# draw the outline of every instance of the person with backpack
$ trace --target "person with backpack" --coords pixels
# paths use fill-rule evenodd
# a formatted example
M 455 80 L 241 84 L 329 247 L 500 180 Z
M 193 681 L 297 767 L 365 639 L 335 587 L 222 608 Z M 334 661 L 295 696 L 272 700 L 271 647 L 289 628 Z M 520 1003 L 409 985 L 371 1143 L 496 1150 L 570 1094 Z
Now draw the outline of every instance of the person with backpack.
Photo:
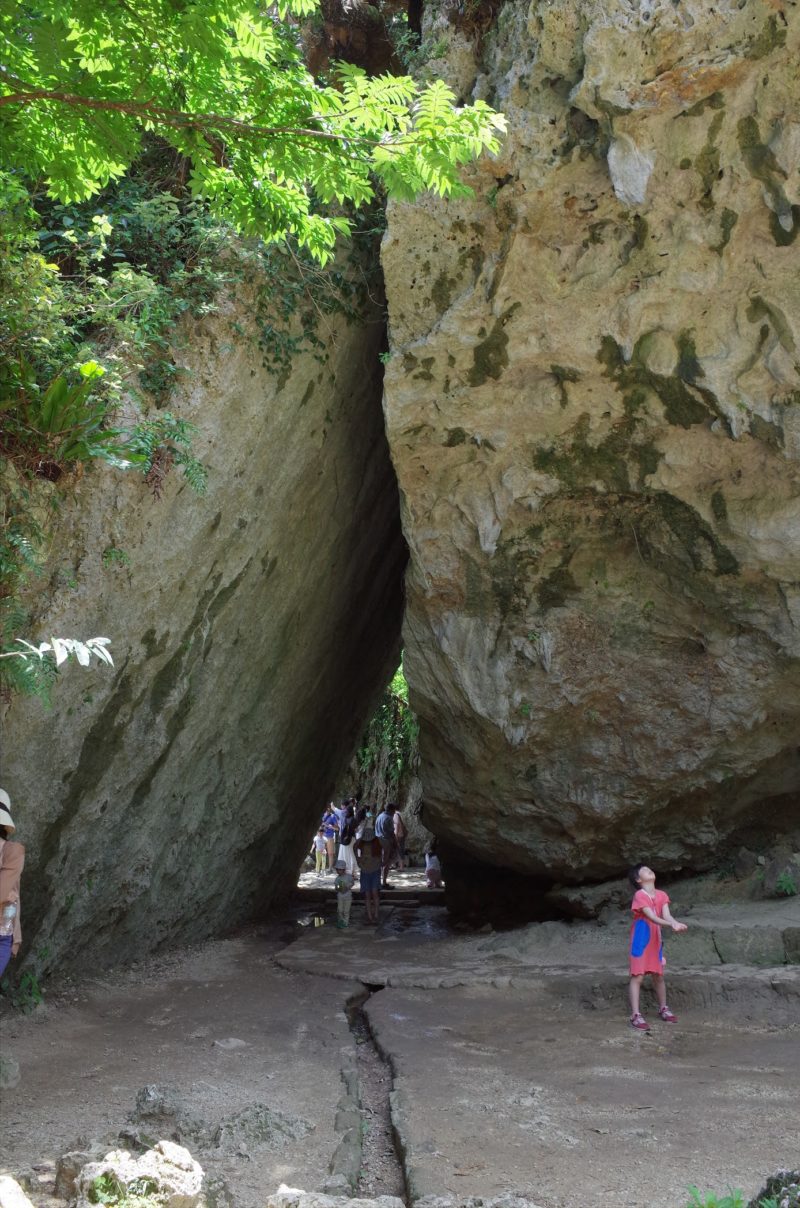
M 347 873 L 355 877 L 358 871 L 358 867 L 354 849 L 357 825 L 354 806 L 349 801 L 346 805 L 340 831 L 340 843 L 337 862 L 343 860 Z
M 321 824 L 326 842 L 327 862 L 329 873 L 333 872 L 336 855 L 336 838 L 339 828 L 339 823 L 333 808 L 333 802 L 329 806 L 322 817 Z
M 367 923 L 377 925 L 379 920 L 382 842 L 375 835 L 372 813 L 368 811 L 360 834 L 355 843 L 355 853 L 360 871 L 360 889 L 364 896 Z

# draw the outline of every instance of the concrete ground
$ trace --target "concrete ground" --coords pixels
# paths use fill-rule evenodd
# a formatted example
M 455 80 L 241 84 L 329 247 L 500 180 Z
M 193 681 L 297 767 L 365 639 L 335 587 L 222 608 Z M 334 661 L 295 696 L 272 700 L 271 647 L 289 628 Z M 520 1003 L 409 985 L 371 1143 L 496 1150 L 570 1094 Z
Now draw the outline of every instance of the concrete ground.
M 36 1173 L 32 1168 L 55 1162 L 61 1154 L 96 1143 L 103 1150 L 130 1145 L 133 1132 L 154 1139 L 178 1139 L 197 1157 L 213 1184 L 223 1182 L 237 1208 L 261 1208 L 265 1190 L 285 1182 L 296 1186 L 323 1187 L 343 1135 L 336 1122 L 353 1060 L 352 1038 L 343 1008 L 361 986 L 288 973 L 273 966 L 272 955 L 278 945 L 256 932 L 237 939 L 210 943 L 195 951 L 148 962 L 139 968 L 55 994 L 32 1015 L 2 1018 L 2 1050 L 20 1065 L 20 1085 L 3 1093 L 0 1173 L 21 1174 L 47 1192 L 52 1180 L 47 1169 Z M 164 1091 L 177 1112 L 136 1114 L 137 1095 L 148 1085 Z
M 695 906 L 693 956 L 679 969 L 679 940 L 670 949 L 670 1001 L 681 1017 L 673 1027 L 654 1022 L 650 1035 L 634 1033 L 627 1024 L 624 927 L 551 923 L 475 935 L 454 932 L 436 900 L 410 885 L 384 906 L 379 928 L 366 927 L 358 899 L 348 931 L 333 929 L 334 895 L 301 896 L 295 942 L 285 945 L 265 928 L 49 995 L 47 1006 L 30 1016 L 3 1018 L 3 1046 L 20 1064 L 21 1084 L 4 1095 L 1 1170 L 24 1177 L 39 1208 L 54 1208 L 51 1168 L 34 1170 L 92 1139 L 104 1146 L 171 1136 L 182 1140 L 208 1172 L 216 1205 L 260 1208 L 282 1183 L 311 1192 L 369 1185 L 371 1196 L 383 1191 L 381 1172 L 363 1177 L 368 1155 L 360 1140 L 374 1118 L 355 1053 L 370 1040 L 349 1024 L 344 1009 L 358 991 L 371 993 L 364 1008 L 375 1043 L 389 1062 L 390 1106 L 409 1201 L 492 1199 L 514 1193 L 543 1208 L 685 1208 L 690 1183 L 721 1192 L 736 1185 L 752 1196 L 776 1167 L 800 1165 L 796 1104 L 800 1073 L 800 968 L 762 962 L 778 934 L 784 956 L 795 926 L 794 906 L 702 918 Z M 720 927 L 744 934 L 738 950 L 755 963 L 697 963 Z
M 393 1114 L 403 1142 L 408 1184 L 413 1200 L 427 1195 L 496 1197 L 506 1193 L 520 1194 L 547 1208 L 681 1208 L 691 1183 L 721 1191 L 736 1185 L 755 1195 L 768 1171 L 798 1160 L 797 1089 L 800 1084 L 800 1025 L 786 1029 L 742 1023 L 689 1009 L 676 1025 L 658 1025 L 648 1037 L 627 1029 L 623 1011 L 581 1009 L 553 999 L 532 983 L 524 988 L 460 987 L 447 990 L 387 989 L 371 998 L 367 1012 L 379 1046 L 390 1055 L 394 1076 Z

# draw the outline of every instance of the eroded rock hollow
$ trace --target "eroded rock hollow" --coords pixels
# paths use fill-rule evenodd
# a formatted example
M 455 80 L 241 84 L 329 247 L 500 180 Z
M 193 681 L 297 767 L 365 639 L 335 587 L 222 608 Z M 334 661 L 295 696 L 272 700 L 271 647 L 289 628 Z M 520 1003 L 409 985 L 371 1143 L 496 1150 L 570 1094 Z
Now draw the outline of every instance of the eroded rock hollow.
M 138 476 L 96 471 L 79 482 L 55 539 L 51 586 L 41 596 L 43 633 L 111 636 L 116 669 L 70 669 L 61 677 L 51 712 L 35 700 L 15 700 L 4 721 L 2 782 L 11 794 L 28 853 L 23 902 L 26 949 L 44 970 L 57 963 L 77 967 L 122 961 L 163 944 L 200 939 L 259 913 L 293 884 L 322 802 L 347 763 L 376 698 L 398 661 L 405 549 L 380 405 L 382 316 L 374 307 L 360 324 L 335 314 L 325 317 L 325 357 L 314 350 L 292 357 L 291 372 L 278 376 L 265 369 L 246 294 L 187 333 L 181 358 L 190 371 L 178 410 L 199 427 L 195 450 L 209 468 L 208 494 L 199 499 L 174 470 L 156 501 Z M 124 551 L 125 559 L 102 558 L 109 549 Z
M 510 130 L 501 157 L 473 172 L 474 200 L 391 206 L 383 257 L 389 299 L 391 347 L 384 406 L 410 552 L 404 645 L 413 706 L 419 712 L 426 822 L 466 856 L 519 872 L 572 882 L 616 874 L 629 858 L 650 858 L 664 871 L 707 866 L 727 843 L 749 834 L 790 828 L 800 817 L 800 246 L 799 10 L 795 4 L 749 0 L 720 3 L 552 2 L 502 4 L 489 32 L 459 28 L 455 5 L 426 3 L 424 37 L 439 57 L 431 66 L 463 97 L 484 97 L 507 115 Z

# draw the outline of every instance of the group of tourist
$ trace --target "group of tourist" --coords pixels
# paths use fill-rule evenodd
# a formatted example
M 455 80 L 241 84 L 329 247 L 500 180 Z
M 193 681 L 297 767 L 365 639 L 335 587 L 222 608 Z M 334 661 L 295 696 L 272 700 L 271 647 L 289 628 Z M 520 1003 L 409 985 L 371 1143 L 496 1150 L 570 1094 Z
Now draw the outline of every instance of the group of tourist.
M 357 857 L 357 846 L 368 831 L 380 841 L 382 883 L 386 887 L 390 868 L 397 867 L 400 871 L 407 866 L 406 847 L 407 828 L 397 804 L 390 803 L 383 807 L 358 806 L 357 798 L 349 798 L 338 808 L 332 803 L 327 807 L 312 845 L 311 853 L 315 858 L 315 870 L 319 876 L 334 871 L 339 861 L 343 860 L 348 872 L 355 875 L 361 866 Z
M 337 809 L 332 802 L 324 812 L 310 852 L 315 857 L 315 869 L 318 876 L 333 872 L 337 874 L 334 886 L 337 896 L 337 927 L 348 927 L 353 889 L 357 875 L 364 899 L 367 924 L 377 924 L 379 917 L 380 890 L 389 886 L 389 872 L 394 867 L 401 870 L 407 867 L 406 847 L 407 829 L 400 810 L 394 802 L 381 807 L 359 806 L 356 798 L 348 798 Z M 426 876 L 428 887 L 441 888 L 441 867 L 433 842 L 426 852 Z

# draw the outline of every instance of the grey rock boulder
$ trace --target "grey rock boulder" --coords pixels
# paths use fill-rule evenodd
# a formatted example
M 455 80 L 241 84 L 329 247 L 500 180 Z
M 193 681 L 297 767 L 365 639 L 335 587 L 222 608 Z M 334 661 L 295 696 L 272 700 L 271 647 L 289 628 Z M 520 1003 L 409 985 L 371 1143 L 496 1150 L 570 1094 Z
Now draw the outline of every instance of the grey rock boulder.
M 490 96 L 510 128 L 497 159 L 487 157 L 467 173 L 474 198 L 391 205 L 382 251 L 390 317 L 384 408 L 410 557 L 406 581 L 405 670 L 419 723 L 426 824 L 466 861 L 495 867 L 500 886 L 510 872 L 546 888 L 616 876 L 635 859 L 658 861 L 659 873 L 713 868 L 722 848 L 765 844 L 795 826 L 800 805 L 800 280 L 795 269 L 800 228 L 794 136 L 783 114 L 800 103 L 800 14 L 770 15 L 761 0 L 728 6 L 722 22 L 712 5 L 643 5 L 628 0 L 503 5 L 478 46 L 475 95 Z
M 728 964 L 758 965 L 771 966 L 785 964 L 786 954 L 782 931 L 775 927 L 756 927 L 734 926 L 714 930 L 714 943 L 723 963 Z
M 764 870 L 763 883 L 763 892 L 770 897 L 793 897 L 800 894 L 800 854 L 796 853 L 790 855 L 778 855 L 767 864 Z

